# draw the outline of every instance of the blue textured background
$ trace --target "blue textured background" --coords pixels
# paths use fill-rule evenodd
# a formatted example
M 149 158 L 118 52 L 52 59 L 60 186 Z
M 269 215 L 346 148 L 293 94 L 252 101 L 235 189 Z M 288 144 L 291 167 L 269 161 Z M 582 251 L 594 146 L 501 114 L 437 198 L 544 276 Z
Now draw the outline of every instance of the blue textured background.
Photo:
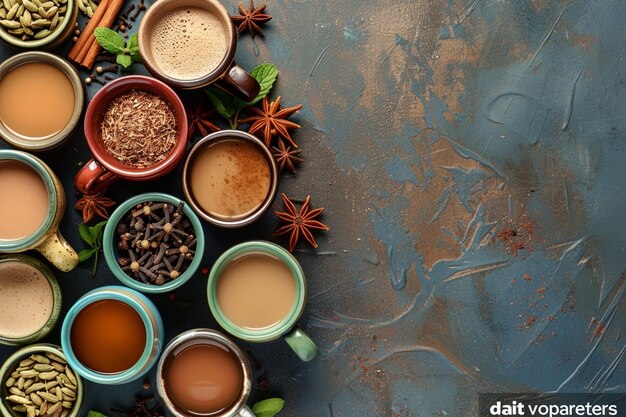
M 304 127 L 294 135 L 306 160 L 297 176 L 284 176 L 280 189 L 296 199 L 313 195 L 313 205 L 328 208 L 324 219 L 332 231 L 319 235 L 317 252 L 302 244 L 296 253 L 309 278 L 309 303 L 302 325 L 320 345 L 320 357 L 308 364 L 298 362 L 282 341 L 261 345 L 240 344 L 254 357 L 256 386 L 250 402 L 278 394 L 288 401 L 283 416 L 351 417 L 476 416 L 479 392 L 512 391 L 613 392 L 625 391 L 625 279 L 626 146 L 625 89 L 626 2 L 617 0 L 412 0 L 312 1 L 271 1 L 265 40 L 242 35 L 237 54 L 238 63 L 249 69 L 263 62 L 274 62 L 282 72 L 273 95 L 282 95 L 284 105 L 305 104 L 297 119 Z M 215 325 L 204 299 L 205 277 L 199 276 L 176 293 L 176 302 L 164 296 L 152 297 L 165 315 L 168 339 L 186 328 Z M 249 238 L 268 238 L 278 222 L 270 215 L 255 226 L 230 233 L 207 227 L 209 248 L 203 262 L 208 266 L 226 247 Z M 103 265 L 94 280 L 86 264 L 74 273 L 58 275 L 66 295 L 65 311 L 86 290 L 115 281 Z M 67 149 L 44 156 L 64 180 L 73 205 L 71 178 L 88 151 L 80 136 Z M 88 386 L 87 406 L 106 411 L 110 406 L 130 406 L 129 392 L 141 390 L 141 380 L 123 387 Z M 111 195 L 118 201 L 144 190 L 163 190 L 180 195 L 178 171 L 158 182 L 117 188 Z M 76 231 L 79 215 L 70 209 L 63 227 L 71 243 L 81 247 Z M 502 237 L 506 230 L 518 232 L 511 242 L 524 247 L 515 252 Z M 14 349 L 1 348 L 2 358 Z M 237 2 L 227 1 L 233 13 Z M 48 340 L 58 343 L 56 331 Z

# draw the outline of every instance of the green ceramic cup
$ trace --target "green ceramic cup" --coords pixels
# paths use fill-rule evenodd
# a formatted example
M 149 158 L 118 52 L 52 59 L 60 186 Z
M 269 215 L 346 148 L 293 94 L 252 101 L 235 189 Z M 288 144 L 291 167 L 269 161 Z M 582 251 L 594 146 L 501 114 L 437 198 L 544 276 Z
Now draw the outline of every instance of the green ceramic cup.
M 118 280 L 125 285 L 143 293 L 162 293 L 169 292 L 181 286 L 193 276 L 201 264 L 204 251 L 205 243 L 203 228 L 198 217 L 188 204 L 184 205 L 183 212 L 191 222 L 197 240 L 194 258 L 184 273 L 174 280 L 162 285 L 155 285 L 145 284 L 136 280 L 123 271 L 118 262 L 119 255 L 117 247 L 117 237 L 115 229 L 125 215 L 137 205 L 152 201 L 157 202 L 169 203 L 176 207 L 182 200 L 167 194 L 151 192 L 138 195 L 127 200 L 116 208 L 106 225 L 103 234 L 103 250 L 106 263 Z
M 222 328 L 235 337 L 251 342 L 267 342 L 283 337 L 302 361 L 311 361 L 317 354 L 317 348 L 315 344 L 307 334 L 296 325 L 305 307 L 306 295 L 306 283 L 304 273 L 297 260 L 287 251 L 278 245 L 264 241 L 248 241 L 235 246 L 223 253 L 216 261 L 210 271 L 207 288 L 208 302 L 213 315 Z M 217 297 L 217 284 L 222 273 L 231 261 L 246 254 L 259 252 L 268 254 L 280 260 L 289 268 L 296 283 L 296 299 L 290 313 L 282 320 L 273 326 L 263 329 L 248 329 L 237 325 L 228 318 L 221 309 Z
M 18 367 L 20 361 L 28 358 L 34 354 L 40 355 L 53 354 L 65 360 L 66 358 L 63 351 L 60 346 L 46 343 L 41 343 L 27 346 L 14 353 L 6 359 L 0 368 L 0 414 L 4 417 L 26 417 L 26 413 L 15 411 L 12 409 L 16 404 L 9 402 L 6 398 L 11 394 L 6 386 L 6 382 L 12 376 L 10 371 Z M 80 414 L 84 397 L 85 388 L 82 378 L 74 371 L 74 376 L 76 379 L 76 402 L 65 417 L 77 417 L 81 415 L 86 415 L 86 412 Z
M 0 264 L 5 263 L 12 263 L 16 262 L 30 266 L 36 269 L 43 274 L 49 283 L 52 294 L 52 309 L 49 317 L 43 326 L 32 333 L 21 337 L 12 337 L 0 334 L 0 344 L 9 345 L 22 345 L 32 343 L 45 337 L 55 326 L 58 320 L 60 314 L 62 302 L 62 295 L 60 287 L 52 271 L 43 263 L 36 259 L 26 255 L 16 254 L 11 255 L 0 255 Z

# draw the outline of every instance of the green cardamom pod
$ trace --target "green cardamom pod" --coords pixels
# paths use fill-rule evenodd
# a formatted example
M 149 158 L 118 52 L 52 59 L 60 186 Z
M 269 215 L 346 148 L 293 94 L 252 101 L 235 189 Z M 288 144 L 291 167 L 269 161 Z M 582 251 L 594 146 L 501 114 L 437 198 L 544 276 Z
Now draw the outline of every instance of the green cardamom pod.
M 67 361 L 62 357 L 55 354 L 51 352 L 47 352 L 46 355 L 51 361 L 54 361 L 63 364 L 67 364 Z
M 11 395 L 6 398 L 10 402 L 18 404 L 27 405 L 28 405 L 32 404 L 31 400 L 17 395 Z
M 51 403 L 56 403 L 59 401 L 56 395 L 50 393 L 45 391 L 38 391 L 37 394 L 38 395 L 43 399 Z
M 19 6 L 18 4 L 14 4 L 9 10 L 6 17 L 8 20 L 12 20 L 15 16 L 19 8 Z
M 27 9 L 32 12 L 37 12 L 38 10 L 38 6 L 37 6 L 32 2 L 29 0 L 22 0 L 23 4 L 25 7 Z
M 52 33 L 50 30 L 46 29 L 43 29 L 34 34 L 34 38 L 37 39 L 42 39 L 46 37 Z M 56 372 L 55 370 L 54 372 Z M 40 377 L 41 379 L 41 376 Z

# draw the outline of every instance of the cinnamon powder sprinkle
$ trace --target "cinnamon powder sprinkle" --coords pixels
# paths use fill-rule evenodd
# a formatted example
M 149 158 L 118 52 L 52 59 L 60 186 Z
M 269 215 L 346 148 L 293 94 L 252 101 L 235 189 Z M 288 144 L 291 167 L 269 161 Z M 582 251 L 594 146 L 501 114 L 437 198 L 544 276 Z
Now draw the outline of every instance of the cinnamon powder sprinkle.
M 160 96 L 150 93 L 133 90 L 114 99 L 109 106 L 104 116 L 101 126 L 101 135 L 104 146 L 109 154 L 126 165 L 138 168 L 144 168 L 159 163 L 167 157 L 176 143 L 177 139 L 176 119 L 174 113 L 168 104 Z

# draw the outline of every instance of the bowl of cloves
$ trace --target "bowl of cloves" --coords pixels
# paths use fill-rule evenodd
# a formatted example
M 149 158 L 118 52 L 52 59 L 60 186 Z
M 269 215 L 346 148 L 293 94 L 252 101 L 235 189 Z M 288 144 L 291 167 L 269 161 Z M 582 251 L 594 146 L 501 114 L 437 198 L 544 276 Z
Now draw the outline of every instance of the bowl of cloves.
M 200 221 L 195 213 L 183 200 L 167 194 L 159 193 L 145 193 L 131 198 L 120 205 L 112 214 L 105 228 L 103 238 L 103 249 L 106 262 L 112 272 L 124 285 L 145 293 L 164 293 L 179 287 L 191 278 L 200 266 L 204 249 L 204 235 Z

